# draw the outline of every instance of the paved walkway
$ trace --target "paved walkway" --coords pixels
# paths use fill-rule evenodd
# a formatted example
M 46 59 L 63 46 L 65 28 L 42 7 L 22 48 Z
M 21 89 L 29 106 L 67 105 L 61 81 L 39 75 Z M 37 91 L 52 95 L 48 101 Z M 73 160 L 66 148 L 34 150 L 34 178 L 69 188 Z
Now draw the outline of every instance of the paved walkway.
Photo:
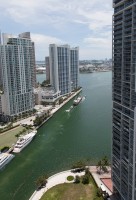
M 71 170 L 67 170 L 69 171 L 64 171 L 56 174 L 52 176 L 49 179 L 48 177 L 48 182 L 45 187 L 39 190 L 36 190 L 30 198 L 29 200 L 40 200 L 44 193 L 49 189 L 56 185 L 64 183 L 70 183 L 74 181 L 67 181 L 67 177 L 71 175 L 71 176 L 75 177 L 77 175 L 81 176 L 85 174 L 85 172 L 77 173 L 72 173 Z M 96 182 L 98 187 L 102 186 L 100 185 L 102 184 L 103 186 L 103 182 L 101 180 L 101 178 L 111 178 L 111 173 L 109 169 L 109 173 L 102 173 L 100 176 L 97 172 L 96 166 L 89 166 L 89 169 L 92 175 Z M 107 193 L 110 195 L 112 195 L 112 193 L 104 184 Z
M 72 173 L 71 170 L 67 170 L 69 171 L 64 171 L 60 173 L 54 175 L 49 178 L 48 179 L 48 183 L 47 181 L 46 187 L 43 188 L 39 190 L 36 190 L 30 198 L 29 200 L 37 200 L 41 199 L 42 196 L 46 191 L 54 186 L 58 185 L 59 184 L 66 183 L 70 183 L 74 181 L 67 181 L 67 177 L 70 176 L 76 177 L 74 176 L 78 175 L 81 176 L 85 174 L 85 172 L 77 173 Z
M 98 188 L 99 187 L 102 185 L 104 185 L 107 193 L 110 195 L 112 195 L 112 193 L 106 186 L 106 184 L 105 186 L 101 179 L 106 178 L 111 178 L 111 170 L 109 167 L 109 173 L 104 173 L 98 174 L 97 171 L 96 166 L 89 166 L 89 169 L 94 179 L 97 184 Z
M 70 97 L 66 100 L 63 101 L 65 102 L 61 103 L 63 104 L 57 105 L 53 108 L 52 109 L 51 113 L 52 115 L 56 112 L 62 107 L 69 101 L 73 98 L 79 93 L 82 91 L 82 88 L 76 92 L 73 92 Z M 19 121 L 13 123 L 13 126 L 16 126 L 22 124 L 33 125 L 33 121 L 35 120 L 36 116 L 34 115 L 35 116 L 31 116 L 27 118 L 19 120 Z M 47 107 L 40 105 L 36 105 L 35 108 L 38 109 L 36 110 L 41 112 L 43 111 L 51 109 L 52 106 L 45 106 Z
M 18 121 L 13 123 L 13 126 L 21 125 L 22 124 L 33 125 L 33 120 L 35 120 L 35 116 L 32 116 L 24 119 L 22 119 Z
M 76 92 L 72 92 L 74 93 L 72 94 L 71 95 L 68 99 L 64 100 L 64 102 L 62 104 L 58 105 L 54 106 L 56 107 L 52 109 L 51 114 L 54 114 L 56 112 L 68 102 L 72 99 L 78 94 L 82 91 L 82 88 Z

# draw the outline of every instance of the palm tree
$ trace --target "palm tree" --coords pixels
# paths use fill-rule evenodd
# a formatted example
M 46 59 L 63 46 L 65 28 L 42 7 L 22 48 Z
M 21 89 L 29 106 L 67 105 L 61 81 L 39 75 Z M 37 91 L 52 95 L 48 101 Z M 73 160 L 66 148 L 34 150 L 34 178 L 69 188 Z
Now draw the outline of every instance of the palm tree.
M 97 172 L 101 174 L 101 172 L 103 168 L 103 164 L 102 160 L 99 160 L 96 167 L 97 168 Z
M 104 156 L 103 161 L 105 166 L 110 166 L 109 161 L 107 157 L 108 156 Z
M 104 172 L 108 172 L 108 167 L 110 166 L 109 161 L 107 157 L 108 156 L 104 156 L 102 160 L 103 164 L 103 170 Z

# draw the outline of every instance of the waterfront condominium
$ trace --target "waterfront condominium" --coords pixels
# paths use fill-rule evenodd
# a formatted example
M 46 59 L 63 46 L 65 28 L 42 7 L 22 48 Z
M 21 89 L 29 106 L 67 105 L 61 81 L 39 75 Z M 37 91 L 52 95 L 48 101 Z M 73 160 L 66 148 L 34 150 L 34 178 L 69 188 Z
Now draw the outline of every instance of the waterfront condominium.
M 73 90 L 78 88 L 78 77 L 79 55 L 79 51 L 78 47 L 72 48 L 71 49 L 69 45 L 60 45 L 52 44 L 49 46 L 49 50 L 50 68 L 50 82 L 53 87 L 54 87 L 56 93 L 60 91 L 61 95 L 69 94 Z
M 50 67 L 49 60 L 49 56 L 47 57 L 45 57 L 45 61 L 46 69 L 46 81 L 49 81 L 50 83 Z
M 112 145 L 112 177 L 114 189 L 115 197 L 116 200 L 136 200 L 136 0 L 113 0 L 114 13 L 113 18 L 113 81 L 113 108 Z
M 11 36 L 13 35 L 3 34 L 2 37 L 2 42 L 0 45 L 0 100 L 0 111 L 2 115 L 6 116 L 13 117 L 16 115 L 22 114 L 24 112 L 32 110 L 34 107 L 34 101 L 33 88 L 35 85 L 35 55 L 34 44 L 31 40 L 29 31 L 21 34 L 17 37 Z

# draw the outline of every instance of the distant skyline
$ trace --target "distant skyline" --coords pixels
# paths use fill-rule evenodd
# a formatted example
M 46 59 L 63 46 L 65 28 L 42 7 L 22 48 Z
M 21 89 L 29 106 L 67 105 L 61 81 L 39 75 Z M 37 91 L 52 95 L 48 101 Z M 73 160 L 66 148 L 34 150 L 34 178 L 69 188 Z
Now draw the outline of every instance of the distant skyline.
M 79 58 L 80 60 L 87 59 L 100 59 L 111 58 L 112 54 L 112 16 L 113 12 L 112 5 L 112 0 L 105 0 L 104 2 L 101 0 L 85 0 L 80 2 L 79 0 L 28 0 L 3 0 L 5 1 L 0 0 L 0 16 L 1 32 L 17 35 L 22 32 L 30 31 L 32 40 L 35 42 L 36 54 L 36 60 L 44 60 L 45 56 L 49 56 L 49 44 L 53 43 L 60 44 L 68 44 L 72 46 L 79 46 L 80 57 Z

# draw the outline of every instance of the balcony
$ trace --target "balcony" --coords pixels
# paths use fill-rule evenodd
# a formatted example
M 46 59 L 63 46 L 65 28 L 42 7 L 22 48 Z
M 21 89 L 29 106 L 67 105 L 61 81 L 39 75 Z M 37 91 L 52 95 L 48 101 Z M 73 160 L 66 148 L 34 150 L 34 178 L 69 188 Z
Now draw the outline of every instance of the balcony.
M 115 4 L 117 4 L 124 1 L 122 0 L 113 0 L 114 5 Z
M 124 32 L 128 32 L 128 30 L 131 34 L 132 27 L 124 27 Z
M 125 17 L 125 21 L 124 22 L 128 21 L 132 21 L 132 15 L 126 15 Z
M 133 4 L 134 0 L 129 0 L 125 2 L 125 7 L 127 7 Z
M 121 11 L 123 11 L 124 7 L 124 3 L 123 5 L 121 5 L 117 7 L 115 7 L 114 12 L 115 14 Z

